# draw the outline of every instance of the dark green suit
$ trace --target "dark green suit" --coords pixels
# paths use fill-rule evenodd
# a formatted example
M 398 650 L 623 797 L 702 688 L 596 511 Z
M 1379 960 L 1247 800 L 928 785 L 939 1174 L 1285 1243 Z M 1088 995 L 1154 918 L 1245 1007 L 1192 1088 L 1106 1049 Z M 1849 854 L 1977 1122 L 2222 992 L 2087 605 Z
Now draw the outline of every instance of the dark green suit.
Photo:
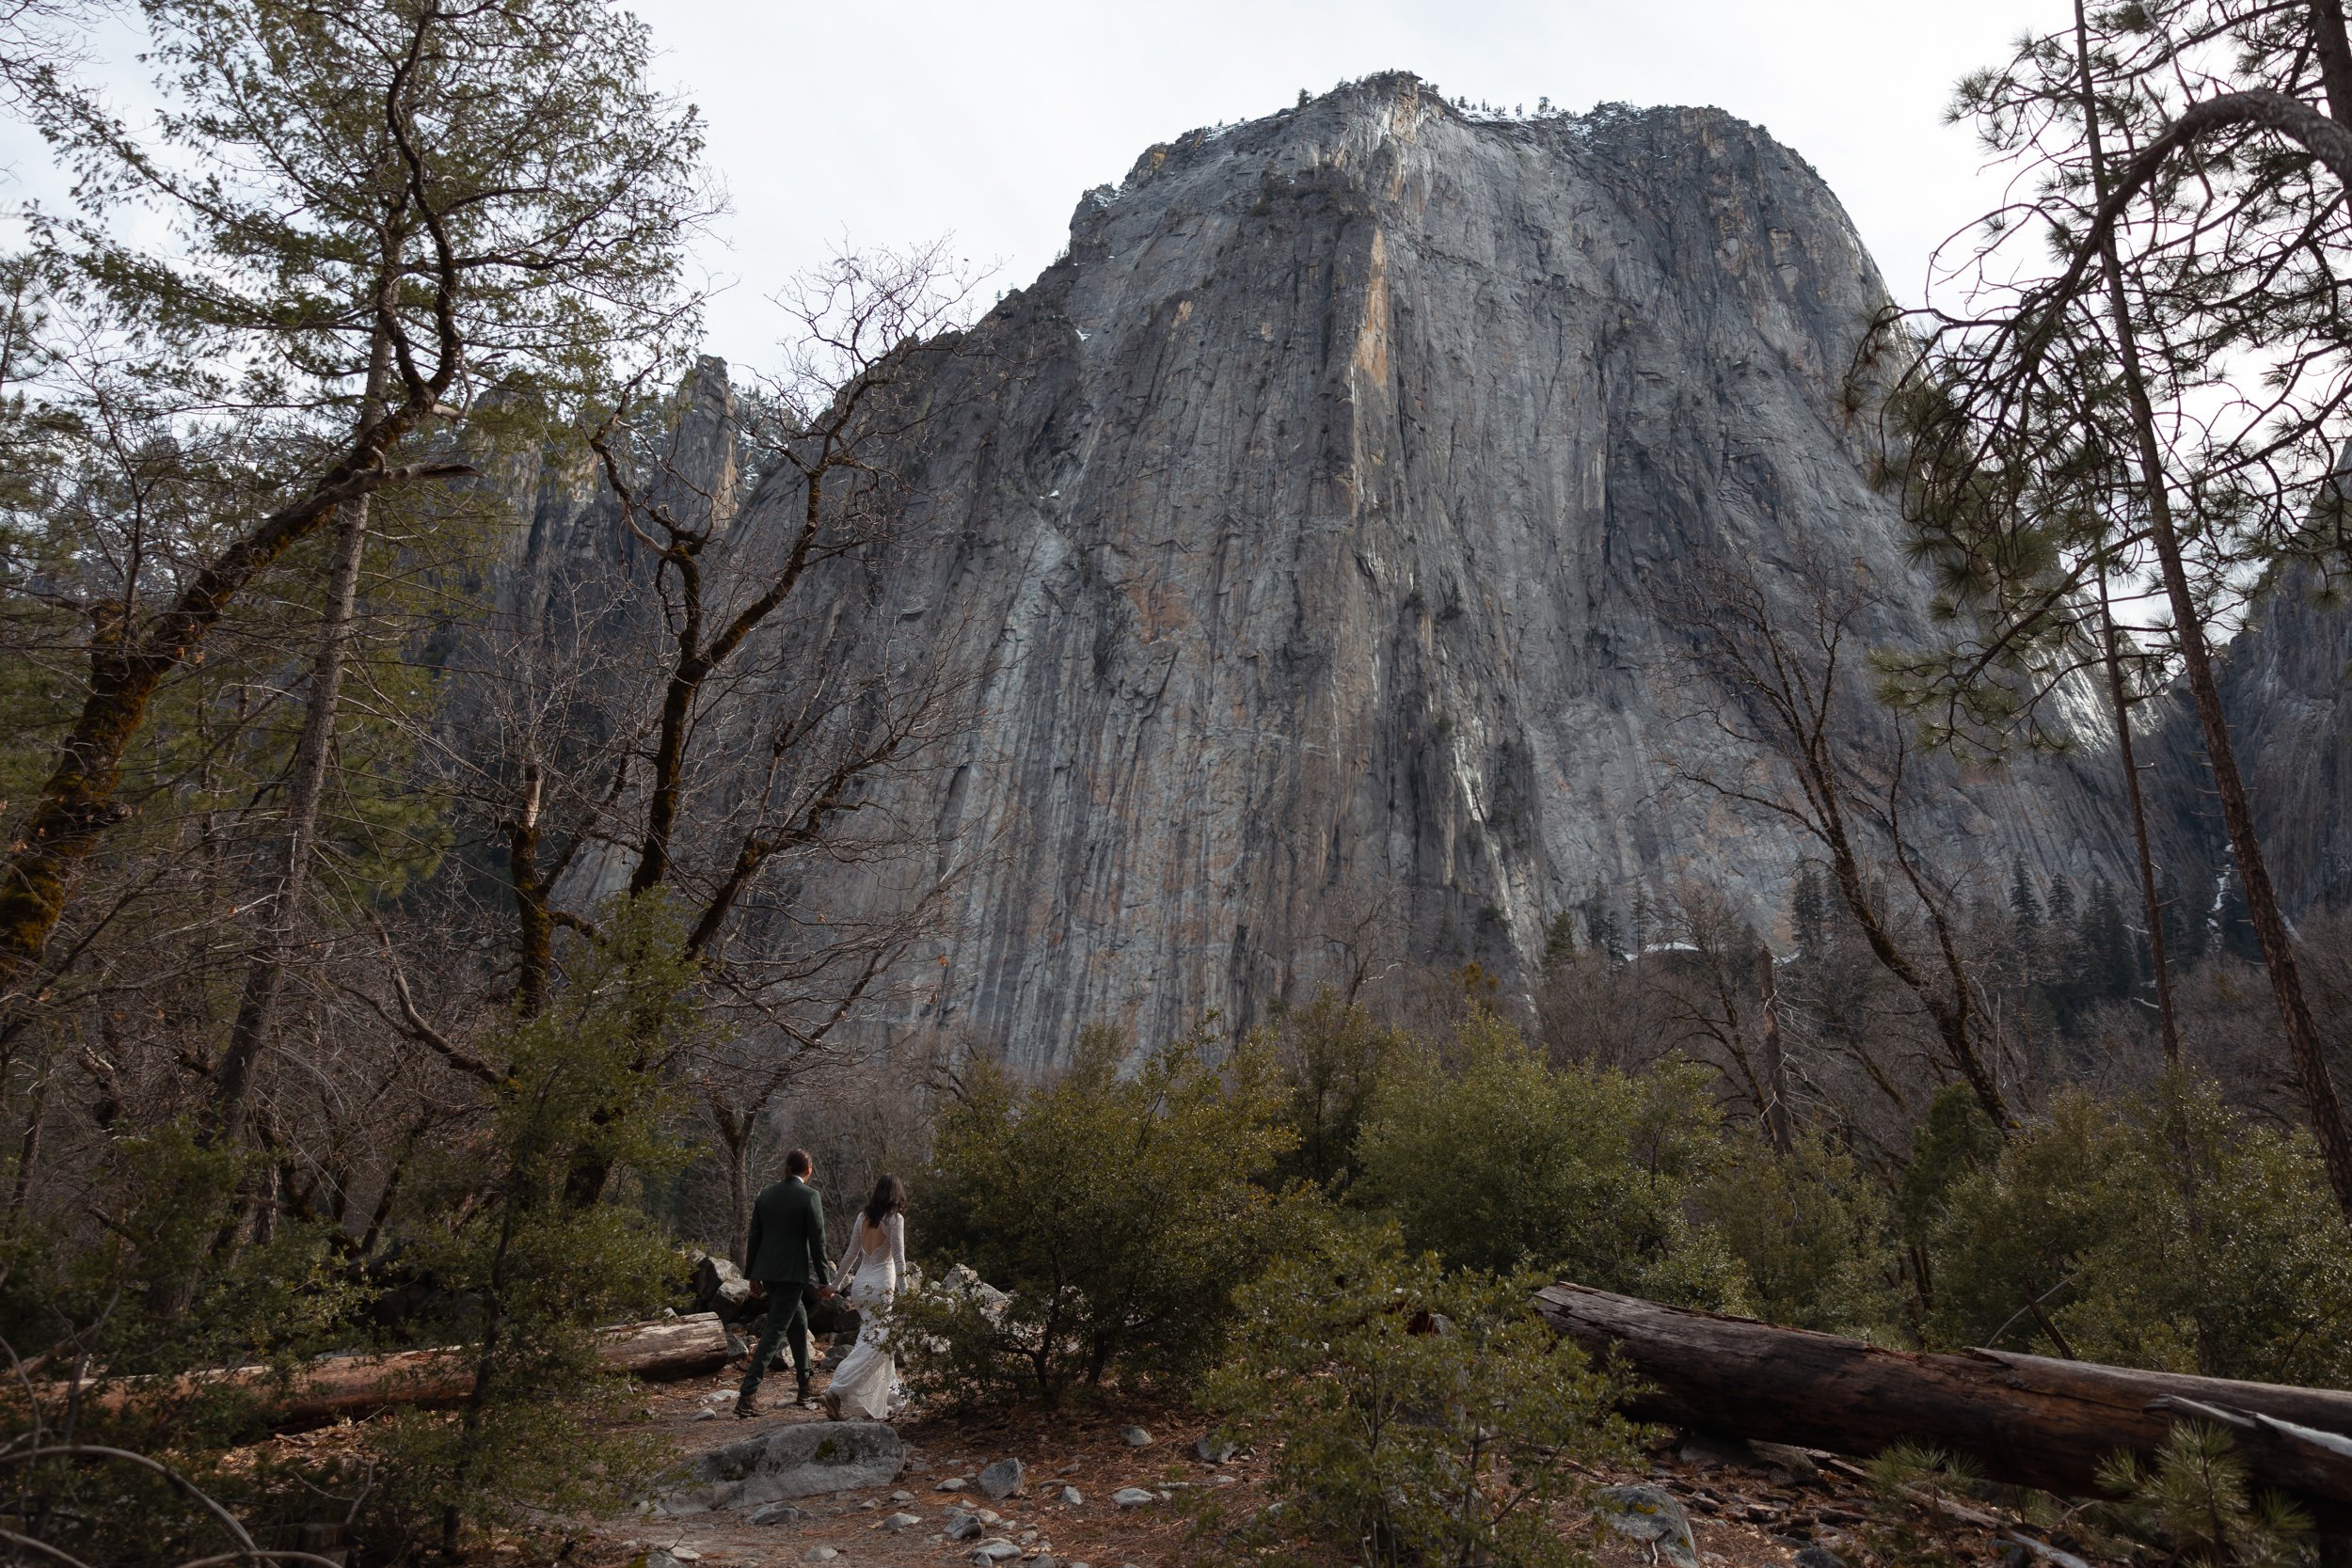
M 744 1274 L 766 1288 L 769 1304 L 767 1325 L 739 1390 L 744 1402 L 753 1398 L 782 1339 L 787 1342 L 803 1396 L 811 1372 L 807 1312 L 828 1274 L 821 1196 L 797 1175 L 767 1187 L 755 1201 L 746 1249 Z

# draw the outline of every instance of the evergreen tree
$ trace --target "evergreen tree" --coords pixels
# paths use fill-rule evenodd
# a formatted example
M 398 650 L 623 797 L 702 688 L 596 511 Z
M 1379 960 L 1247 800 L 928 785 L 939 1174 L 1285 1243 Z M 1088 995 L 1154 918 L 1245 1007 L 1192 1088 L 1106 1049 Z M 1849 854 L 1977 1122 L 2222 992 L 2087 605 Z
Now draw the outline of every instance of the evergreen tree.
M 1563 910 L 1553 915 L 1547 927 L 1546 942 L 1541 962 L 1545 974 L 1553 973 L 1574 957 L 1576 952 L 1575 919 L 1573 911 Z
M 2203 901 L 2185 893 L 2169 871 L 2160 878 L 2159 886 L 2167 950 L 2185 965 L 2204 957 L 2209 942 L 2209 928 L 2203 913 Z
M 1825 952 L 1827 944 L 1827 905 L 1819 867 L 1809 861 L 1801 865 L 1791 892 L 1791 930 L 1801 957 L 1817 959 Z
M 2013 862 L 2010 898 L 2010 914 L 2013 930 L 2021 946 L 2028 942 L 2039 931 L 2042 919 L 2042 909 L 2025 861 L 2021 854 Z
M 2077 915 L 2077 900 L 2071 879 L 2060 874 L 2052 877 L 2045 907 L 2047 923 L 2057 940 L 2063 942 L 2071 936 L 2075 927 Z
M 2126 999 L 2137 986 L 2140 968 L 2121 899 L 2113 885 L 2103 874 L 2094 877 L 2082 920 L 2079 945 L 2084 960 L 2086 991 L 2092 998 L 2111 1001 Z
M 1581 909 L 1585 927 L 1587 946 L 1595 950 L 1621 959 L 1627 955 L 1623 931 L 1599 884 L 1597 880 L 1589 892 Z

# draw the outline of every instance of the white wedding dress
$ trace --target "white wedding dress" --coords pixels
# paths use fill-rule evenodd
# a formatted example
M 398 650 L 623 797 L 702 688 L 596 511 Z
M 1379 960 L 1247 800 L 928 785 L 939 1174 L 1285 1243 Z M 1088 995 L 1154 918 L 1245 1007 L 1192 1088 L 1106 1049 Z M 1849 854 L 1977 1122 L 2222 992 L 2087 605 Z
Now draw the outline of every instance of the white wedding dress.
M 861 1327 L 855 1345 L 837 1369 L 829 1388 L 829 1403 L 842 1418 L 886 1419 L 898 1396 L 898 1378 L 886 1318 L 905 1271 L 902 1215 L 888 1214 L 879 1227 L 868 1226 L 862 1212 L 853 1223 L 851 1238 L 836 1270 L 834 1287 L 861 1315 Z

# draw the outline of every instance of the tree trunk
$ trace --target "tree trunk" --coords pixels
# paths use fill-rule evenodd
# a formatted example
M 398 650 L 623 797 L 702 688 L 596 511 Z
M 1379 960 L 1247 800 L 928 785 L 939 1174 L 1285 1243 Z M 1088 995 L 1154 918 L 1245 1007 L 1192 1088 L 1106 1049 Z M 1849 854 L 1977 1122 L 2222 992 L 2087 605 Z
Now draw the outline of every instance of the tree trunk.
M 287 958 L 298 940 L 323 797 L 329 770 L 336 721 L 368 525 L 369 502 L 364 497 L 342 507 L 336 531 L 325 620 L 312 665 L 305 721 L 296 745 L 285 831 L 260 935 L 250 955 L 239 1006 L 216 1077 L 213 1119 L 215 1135 L 228 1144 L 241 1140 L 254 1079 L 276 1028 L 283 994 Z
M 1735 1432 L 1753 1438 L 1867 1455 L 1898 1442 L 1924 1443 L 1965 1454 L 1993 1479 L 2079 1496 L 2100 1496 L 2095 1471 L 2117 1449 L 2153 1455 L 2181 1418 L 2229 1428 L 2250 1481 L 2328 1504 L 2352 1504 L 2352 1393 L 2131 1370 L 1983 1350 L 1950 1355 L 1900 1352 L 1835 1336 L 1673 1307 L 1563 1282 L 1535 1292 L 1536 1309 L 1554 1329 L 1597 1354 L 1614 1351 L 1647 1387 L 1628 1408 L 1638 1418 Z
M 2117 731 L 2120 758 L 2127 789 L 2150 950 L 2152 975 L 2156 994 L 2163 1048 L 2168 1065 L 2177 1069 L 2182 1058 L 2164 938 L 2162 904 L 2151 847 L 2142 790 L 2136 756 L 2121 662 L 2118 632 L 2110 612 L 2106 574 L 2103 564 L 2098 575 L 2105 664 Z
M 0 984 L 23 982 L 24 972 L 38 964 L 61 916 L 77 865 L 131 810 L 118 799 L 124 755 L 146 721 L 148 705 L 166 678 L 200 656 L 200 644 L 241 594 L 343 503 L 389 485 L 475 474 L 469 464 L 432 461 L 386 468 L 383 454 L 421 420 L 429 405 L 411 404 L 362 434 L 342 458 L 295 502 L 259 520 L 203 569 L 141 630 L 128 604 L 111 607 L 93 630 L 88 685 L 80 712 L 63 742 L 0 871 Z
M 1758 972 L 1762 1030 L 1762 1053 L 1766 1100 L 1764 1114 L 1765 1128 L 1775 1148 L 1785 1154 L 1792 1148 L 1792 1131 L 1788 1101 L 1784 1053 L 1776 1008 L 1776 982 L 1773 958 L 1768 946 L 1758 945 Z
M 2260 941 L 2296 1076 L 2335 1197 L 2347 1218 L 2352 1218 L 2352 1140 L 2300 980 L 2297 959 L 2270 880 L 2203 633 L 2203 619 L 2188 582 L 2172 514 L 2156 422 L 2143 373 L 2125 277 L 2111 225 L 2103 235 L 2101 253 L 2123 385 L 2134 420 L 2144 503 L 2189 687 L 2251 922 Z M 2086 103 L 2086 126 L 2096 190 L 2106 198 L 2106 177 L 2079 1 L 2077 40 Z
M 49 1087 L 49 1078 L 44 1074 L 36 1084 L 28 1109 L 25 1128 L 20 1141 L 16 1168 L 12 1183 L 9 1209 L 12 1213 L 22 1213 L 27 1203 L 35 1166 L 40 1155 Z
M 318 646 L 313 656 L 304 723 L 297 741 L 280 855 L 260 937 L 250 957 L 240 1004 L 215 1080 L 211 1132 L 224 1143 L 241 1142 L 254 1078 L 275 1032 L 283 994 L 286 963 L 302 920 L 322 801 L 330 768 L 342 679 L 346 668 L 370 516 L 370 499 L 363 494 L 339 508 Z M 389 338 L 379 329 L 373 340 L 361 427 L 380 418 L 390 369 Z
M 281 1397 L 272 1390 L 278 1370 L 268 1367 L 242 1367 L 172 1379 L 135 1378 L 83 1385 L 84 1405 L 113 1412 L 138 1399 L 153 1397 L 166 1382 L 175 1393 L 220 1384 L 251 1387 L 263 1402 L 271 1427 L 282 1431 L 317 1427 L 395 1405 L 447 1407 L 465 1403 L 474 1391 L 474 1349 L 461 1345 L 362 1357 L 324 1358 L 296 1372 Z M 650 1381 L 674 1381 L 710 1372 L 729 1360 L 726 1331 L 715 1314 L 701 1313 L 604 1329 L 598 1357 L 609 1370 Z M 42 1398 L 62 1401 L 72 1389 L 61 1384 L 38 1390 Z

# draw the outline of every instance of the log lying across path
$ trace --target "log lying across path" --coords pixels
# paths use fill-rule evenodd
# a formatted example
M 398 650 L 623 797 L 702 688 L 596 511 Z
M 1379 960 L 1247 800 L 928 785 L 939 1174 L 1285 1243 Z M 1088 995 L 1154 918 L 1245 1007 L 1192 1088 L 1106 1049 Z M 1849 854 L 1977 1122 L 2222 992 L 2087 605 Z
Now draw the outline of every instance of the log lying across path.
M 265 1367 L 235 1368 L 170 1381 L 183 1393 L 213 1384 L 252 1387 L 264 1396 L 270 1426 L 287 1432 L 315 1427 L 395 1405 L 445 1406 L 462 1402 L 471 1391 L 474 1374 L 470 1350 L 458 1346 L 374 1355 L 324 1358 L 295 1371 L 281 1394 L 272 1386 L 274 1372 Z M 715 1313 L 700 1314 L 624 1325 L 603 1331 L 600 1355 L 607 1366 L 646 1381 L 672 1381 L 712 1371 L 729 1360 L 726 1330 Z M 87 1385 L 84 1401 L 100 1408 L 112 1408 L 158 1392 L 154 1383 L 143 1378 Z M 68 1390 L 61 1385 L 45 1391 L 51 1403 L 62 1404 Z
M 1835 1336 L 1665 1306 L 1564 1282 L 1537 1291 L 1537 1310 L 1556 1330 L 1598 1354 L 1613 1349 L 1650 1389 L 1630 1406 L 1636 1418 L 1851 1454 L 1870 1454 L 1897 1442 L 1915 1442 L 1966 1455 L 1990 1478 L 2074 1495 L 2097 1495 L 2095 1466 L 2119 1449 L 2148 1455 L 2163 1444 L 2175 1419 L 2198 1419 L 2228 1427 L 2253 1482 L 2296 1493 L 2330 1513 L 2352 1504 L 2352 1393 L 2146 1371 L 1986 1350 L 1955 1354 L 1900 1352 Z

